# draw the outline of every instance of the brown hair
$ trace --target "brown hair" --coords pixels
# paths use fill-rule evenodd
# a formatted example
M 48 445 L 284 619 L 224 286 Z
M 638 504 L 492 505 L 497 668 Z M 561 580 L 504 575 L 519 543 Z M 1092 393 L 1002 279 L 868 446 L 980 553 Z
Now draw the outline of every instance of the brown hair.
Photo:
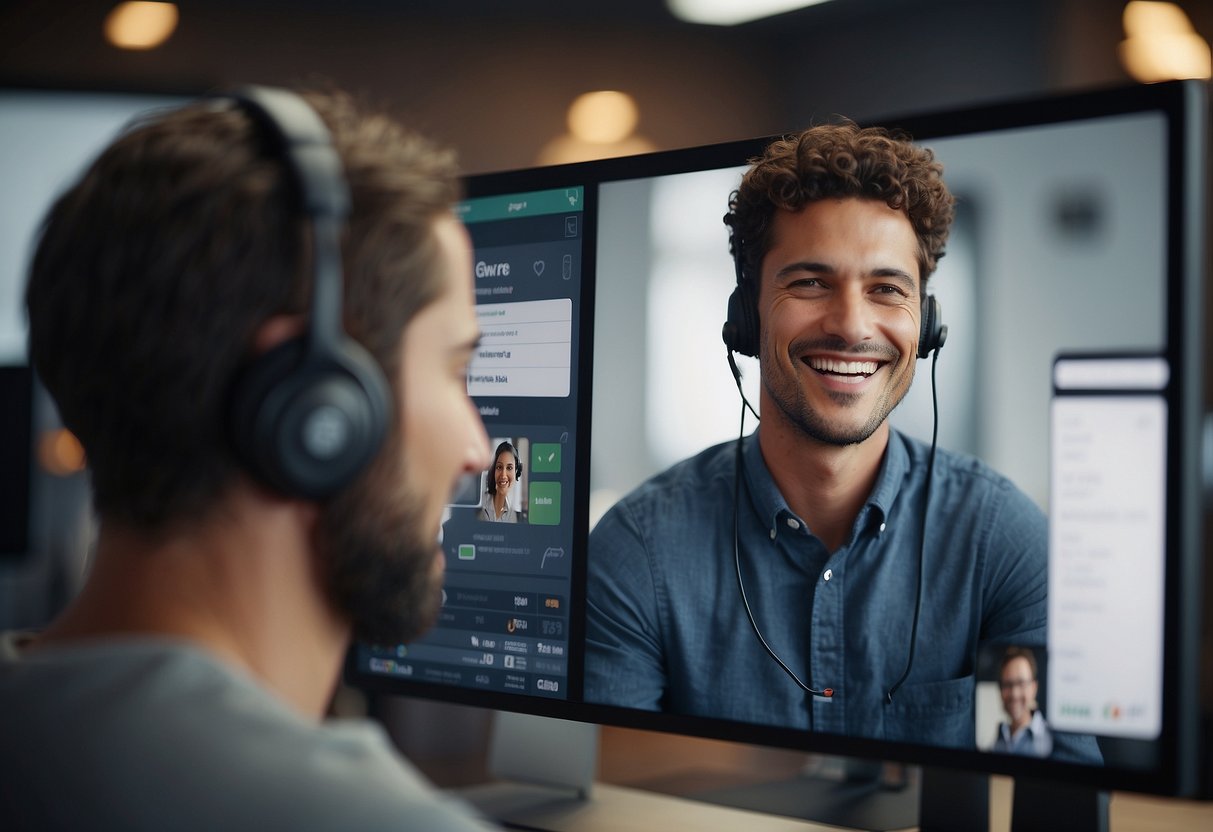
M 206 510 L 229 483 L 237 465 L 225 438 L 226 401 L 233 377 L 250 356 L 255 332 L 272 315 L 306 314 L 311 294 L 308 223 L 299 217 L 292 179 L 243 111 L 219 98 L 141 119 L 110 145 L 52 208 L 44 222 L 27 289 L 31 362 L 57 403 L 64 423 L 83 443 L 91 472 L 95 506 L 102 516 L 145 530 Z M 439 294 L 432 225 L 460 196 L 454 156 L 380 115 L 364 113 L 347 95 L 331 93 L 306 96 L 330 128 L 351 191 L 352 207 L 343 242 L 345 327 L 377 360 L 390 380 L 396 379 L 400 339 L 409 320 Z
M 772 218 L 777 210 L 798 211 L 811 202 L 829 198 L 852 197 L 878 199 L 908 216 L 919 243 L 920 278 L 923 286 L 943 253 L 953 216 L 954 200 L 942 179 L 942 167 L 930 150 L 913 145 L 908 136 L 879 128 L 860 128 L 851 121 L 818 126 L 772 142 L 760 157 L 754 158 L 739 187 L 730 197 L 729 212 L 723 220 L 731 228 L 730 245 L 735 257 L 740 257 L 741 276 L 755 288 L 763 258 L 771 246 Z
M 1034 652 L 1030 649 L 1014 646 L 1008 648 L 1004 654 L 999 667 L 999 674 L 1000 678 L 1006 667 L 1015 659 L 1020 658 L 1026 660 L 1029 666 L 1031 675 L 1033 680 L 1037 680 L 1037 662 Z

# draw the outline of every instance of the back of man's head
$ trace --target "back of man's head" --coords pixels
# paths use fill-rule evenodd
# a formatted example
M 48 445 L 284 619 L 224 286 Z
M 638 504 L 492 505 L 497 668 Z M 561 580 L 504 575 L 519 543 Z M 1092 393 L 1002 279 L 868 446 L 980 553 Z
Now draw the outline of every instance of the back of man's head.
M 92 476 L 95 504 L 101 518 L 149 532 L 206 512 L 232 481 L 238 467 L 226 435 L 228 398 L 234 377 L 252 356 L 258 328 L 275 315 L 297 315 L 306 323 L 312 292 L 309 224 L 299 209 L 295 183 L 279 154 L 244 110 L 220 98 L 140 120 L 119 137 L 51 208 L 32 265 L 27 295 L 31 362 L 57 403 L 64 423 L 83 443 Z M 443 290 L 435 276 L 432 225 L 459 198 L 455 158 L 382 116 L 363 114 L 347 96 L 313 94 L 306 97 L 328 125 L 351 191 L 351 211 L 343 239 L 345 330 L 379 362 L 388 379 L 396 379 L 401 336 L 406 323 Z

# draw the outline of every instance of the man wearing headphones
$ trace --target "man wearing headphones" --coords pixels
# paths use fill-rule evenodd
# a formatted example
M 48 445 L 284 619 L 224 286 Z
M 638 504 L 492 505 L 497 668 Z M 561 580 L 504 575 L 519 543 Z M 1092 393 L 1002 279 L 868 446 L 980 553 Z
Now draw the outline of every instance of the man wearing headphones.
M 911 387 L 916 361 L 942 346 L 946 331 L 925 285 L 945 247 L 954 205 L 932 153 L 884 130 L 845 124 L 819 126 L 771 144 L 745 174 L 726 215 L 738 276 L 724 335 L 731 364 L 734 351 L 760 358 L 762 426 L 751 435 L 707 450 L 646 482 L 607 513 L 590 535 L 585 698 L 595 702 L 930 745 L 975 748 L 974 675 L 978 647 L 986 642 L 1045 643 L 1047 522 L 1038 507 L 1006 479 L 974 459 L 935 449 L 889 428 L 888 416 Z
M 436 542 L 449 488 L 488 464 L 487 436 L 466 392 L 466 367 L 477 339 L 467 234 L 452 213 L 459 189 L 453 157 L 381 116 L 363 114 L 343 95 L 300 97 L 283 90 L 251 89 L 143 120 L 121 135 L 55 204 L 44 224 L 27 288 L 31 360 L 87 454 L 100 526 L 91 572 L 78 598 L 41 634 L 0 639 L 0 814 L 11 829 L 476 829 L 482 824 L 470 811 L 433 793 L 374 724 L 358 721 L 322 722 L 351 637 L 377 643 L 406 642 L 431 625 L 441 602 L 443 559 Z

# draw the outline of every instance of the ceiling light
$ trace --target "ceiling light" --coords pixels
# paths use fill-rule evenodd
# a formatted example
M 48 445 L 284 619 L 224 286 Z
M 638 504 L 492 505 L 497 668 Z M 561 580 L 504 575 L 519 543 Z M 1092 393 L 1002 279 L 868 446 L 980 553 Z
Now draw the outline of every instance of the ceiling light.
M 676 17 L 687 22 L 717 25 L 735 25 L 826 2 L 828 0 L 666 0 L 668 8 Z
M 630 95 L 616 91 L 596 91 L 580 95 L 570 106 L 567 117 L 568 126 L 572 135 L 583 141 L 595 143 L 613 143 L 621 141 L 631 135 L 636 128 L 639 116 L 637 105 Z
M 1174 79 L 1209 78 L 1213 72 L 1213 60 L 1209 43 L 1196 32 L 1185 12 L 1173 3 L 1148 0 L 1134 0 L 1125 6 L 1123 17 L 1126 38 L 1119 46 L 1120 59 L 1125 68 L 1135 79 L 1147 83 L 1152 83 Z
M 175 30 L 179 18 L 178 9 L 174 4 L 165 2 L 122 2 L 113 8 L 105 20 L 104 29 L 107 40 L 116 47 L 129 50 L 148 50 L 163 44 Z

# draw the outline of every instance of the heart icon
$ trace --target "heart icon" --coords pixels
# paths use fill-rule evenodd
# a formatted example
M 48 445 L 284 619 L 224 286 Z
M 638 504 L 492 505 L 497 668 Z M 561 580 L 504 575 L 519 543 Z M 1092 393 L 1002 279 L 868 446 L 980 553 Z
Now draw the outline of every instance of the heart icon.
M 537 276 L 542 276 L 545 269 L 545 262 L 541 260 L 536 260 L 533 264 L 533 269 Z

